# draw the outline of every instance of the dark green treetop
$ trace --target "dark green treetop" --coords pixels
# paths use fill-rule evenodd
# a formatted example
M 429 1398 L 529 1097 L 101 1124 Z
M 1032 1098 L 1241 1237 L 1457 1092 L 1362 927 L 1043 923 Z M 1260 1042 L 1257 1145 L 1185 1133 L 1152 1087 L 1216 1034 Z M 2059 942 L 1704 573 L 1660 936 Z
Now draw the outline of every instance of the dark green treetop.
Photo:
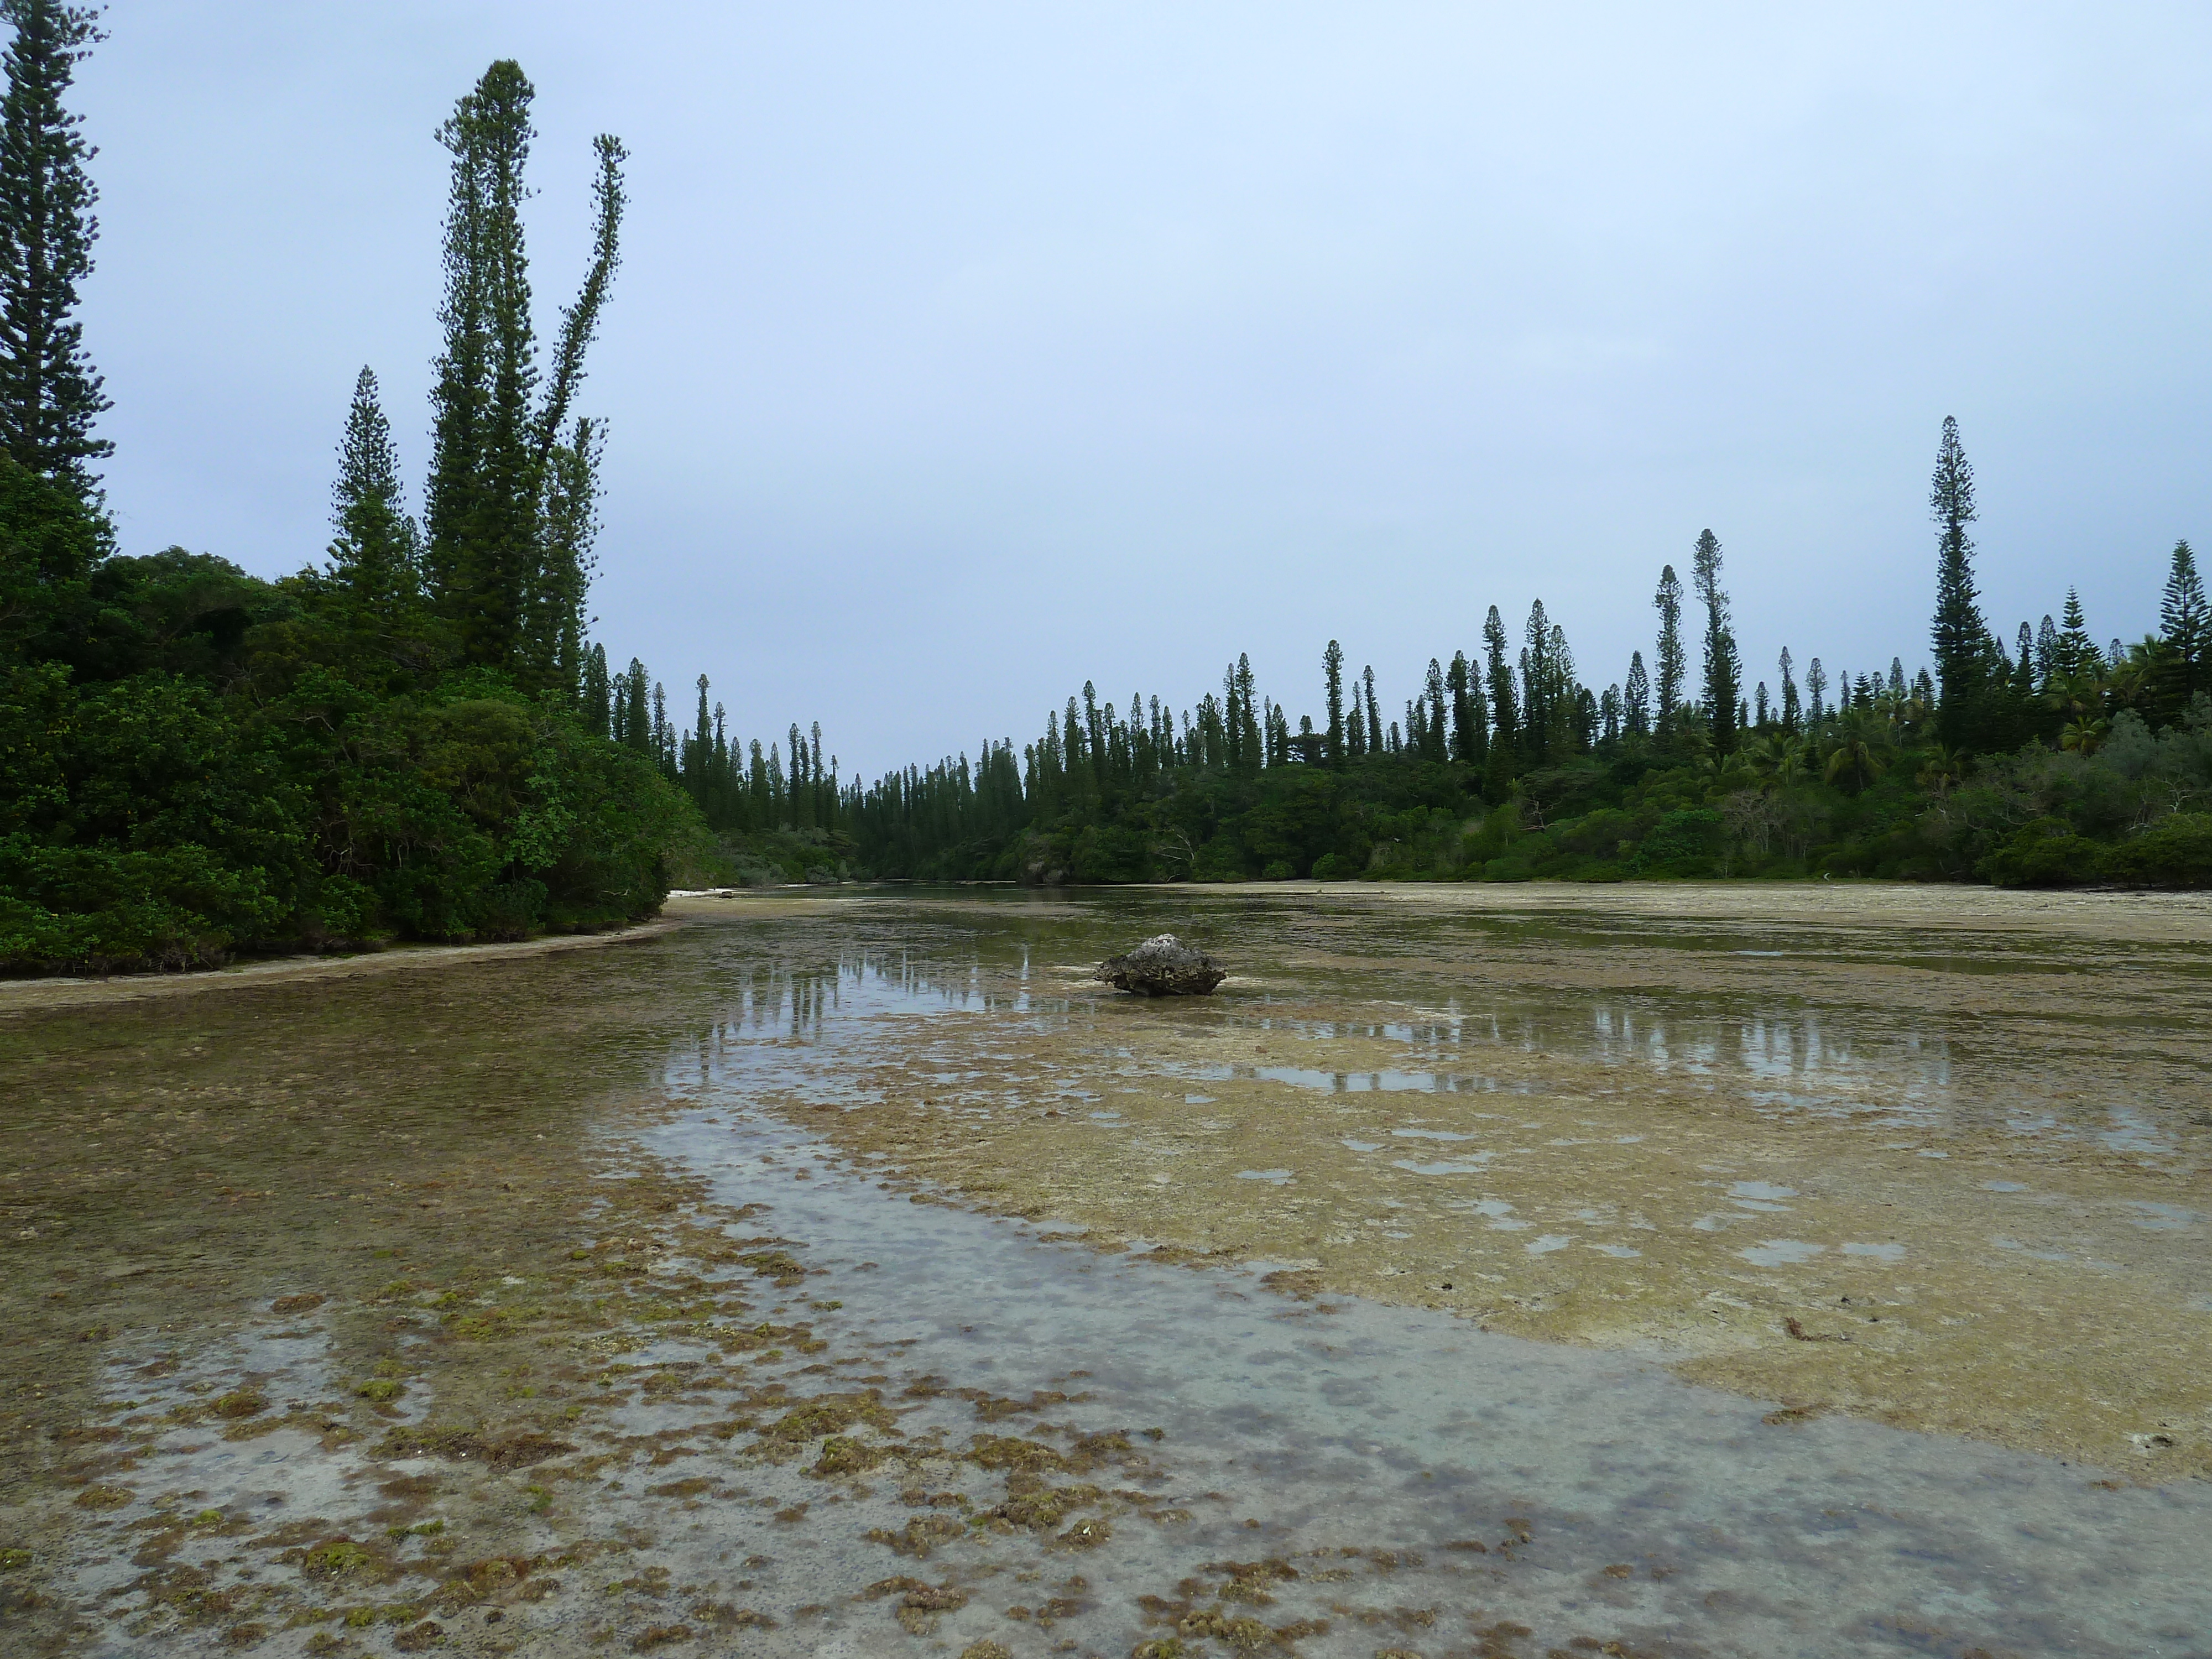
M 365 366 L 359 374 L 339 450 L 340 471 L 333 492 L 333 519 L 337 534 L 328 550 L 332 571 L 362 614 L 380 623 L 392 624 L 414 608 L 419 598 L 420 539 L 415 521 L 404 512 L 397 453 L 388 421 L 380 407 L 376 376 Z
M 2160 700 L 2175 713 L 2187 708 L 2197 693 L 2212 689 L 2212 611 L 2188 541 L 2179 540 L 2173 548 L 2170 572 L 2161 598 L 2160 615 L 2160 629 L 2155 667 Z
M 2099 678 L 2106 671 L 2106 659 L 2087 629 L 2085 615 L 2075 589 L 2069 587 L 2054 647 L 2054 661 L 2057 672 L 2062 678 Z

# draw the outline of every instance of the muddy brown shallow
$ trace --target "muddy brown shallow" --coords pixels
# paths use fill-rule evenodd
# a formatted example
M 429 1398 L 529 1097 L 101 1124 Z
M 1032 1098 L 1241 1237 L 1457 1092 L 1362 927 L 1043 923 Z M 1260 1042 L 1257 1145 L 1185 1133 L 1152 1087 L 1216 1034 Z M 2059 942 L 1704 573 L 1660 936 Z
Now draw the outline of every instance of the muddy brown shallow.
M 860 1409 L 841 1454 L 809 1402 L 904 1399 L 908 1369 L 842 1315 L 805 1243 L 719 1201 L 694 1166 L 640 1141 L 687 1103 L 670 1069 L 750 996 L 730 975 L 765 975 L 799 1042 L 744 1091 L 907 1190 L 1090 1228 L 1094 1248 L 1142 1239 L 1160 1260 L 1266 1258 L 1285 1289 L 1453 1309 L 1490 1328 L 1644 1354 L 1761 1400 L 1777 1431 L 1850 1413 L 2097 1462 L 2101 1480 L 2177 1481 L 2208 1468 L 2204 1032 L 2209 927 L 2203 903 L 1981 895 L 1808 894 L 1802 915 L 1764 889 L 1731 920 L 1725 894 L 1330 892 L 736 899 L 684 906 L 711 932 L 536 959 L 453 960 L 366 981 L 236 984 L 217 994 L 9 1013 L 0 1077 L 21 1107 L 9 1126 L 5 1570 L 11 1626 L 44 1650 L 381 1650 L 435 1640 L 464 1650 L 736 1642 L 740 1650 L 811 1652 L 848 1628 L 927 1645 L 978 1626 L 889 1542 L 939 1512 L 1006 1520 L 1030 1554 L 992 1570 L 1040 1585 L 994 1641 L 1043 1652 L 1098 1598 L 1069 1553 L 1206 1520 L 1168 1519 L 1173 1448 L 1083 1454 L 1084 1437 L 1138 1428 L 1048 1410 L 1025 1437 L 1087 1468 L 1045 1484 L 1097 1495 L 1054 1500 L 966 1452 L 970 1377 L 942 1377 L 960 1421 L 916 1417 L 896 1459 Z M 1370 1597 L 1376 1646 L 1510 1653 L 1673 1627 L 1648 1607 L 1516 1637 L 1492 1589 L 1421 1587 L 1459 1623 L 1447 1632 Z M 1102 941 L 1170 926 L 1258 968 L 1204 1005 L 1137 1005 L 1081 981 Z M 1174 1613 L 1151 1638 L 1233 1644 L 1241 1579 L 1202 1574 L 1146 1589 Z M 718 1511 L 775 1497 L 773 1566 L 678 1544 Z M 855 1022 L 831 1017 L 854 963 L 908 988 L 911 1012 Z M 1249 1586 L 1334 1631 L 1271 1638 L 1333 1653 L 1366 1624 Z M 751 1474 L 652 1471 L 718 1444 Z M 222 1475 L 221 1461 L 281 1451 L 264 1477 Z

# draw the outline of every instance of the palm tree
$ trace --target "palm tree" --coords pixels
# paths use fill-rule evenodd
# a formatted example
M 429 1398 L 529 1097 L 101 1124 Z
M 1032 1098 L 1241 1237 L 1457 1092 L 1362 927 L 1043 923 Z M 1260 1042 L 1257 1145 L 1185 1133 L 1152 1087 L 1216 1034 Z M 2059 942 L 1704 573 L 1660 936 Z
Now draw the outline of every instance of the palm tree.
M 1931 746 L 1917 775 L 1917 781 L 1940 796 L 1947 796 L 1949 789 L 1964 779 L 1963 757 L 1938 741 Z
M 2140 647 L 2131 650 L 2124 660 L 2114 665 L 2107 674 L 2103 687 L 2107 706 L 2116 709 L 2135 708 L 2150 689 L 2151 653 Z
M 1790 744 L 1787 739 L 1778 735 L 1764 735 L 1749 738 L 1740 745 L 1737 754 L 1743 769 L 1763 783 L 1771 784 Z
M 1855 709 L 1838 727 L 1836 747 L 1829 754 L 1824 774 L 1831 782 L 1848 778 L 1854 793 L 1865 789 L 1888 768 L 1885 752 L 1887 734 L 1879 715 L 1871 711 Z
M 2093 754 L 2100 744 L 2109 730 L 2109 722 L 2100 717 L 2086 714 L 2067 723 L 2060 732 L 2060 748 L 2076 752 L 2085 757 Z
M 2053 673 L 2045 690 L 2045 701 L 2069 720 L 2077 723 L 2097 717 L 2103 711 L 2105 688 L 2100 678 L 2089 672 Z

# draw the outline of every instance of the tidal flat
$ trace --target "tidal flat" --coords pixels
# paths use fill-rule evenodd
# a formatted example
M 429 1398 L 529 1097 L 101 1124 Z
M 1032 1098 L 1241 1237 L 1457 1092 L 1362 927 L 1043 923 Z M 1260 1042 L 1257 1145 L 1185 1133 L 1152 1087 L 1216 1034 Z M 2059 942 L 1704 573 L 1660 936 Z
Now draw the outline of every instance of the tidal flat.
M 0 1079 L 9 1092 L 0 1637 L 21 1652 L 1134 1655 L 2212 1654 L 2212 902 L 1871 887 L 1392 888 L 1285 885 L 1068 893 L 902 889 L 680 901 L 681 927 L 589 949 L 133 995 L 0 988 Z M 1213 949 L 1234 970 L 1214 998 L 1152 1003 L 1087 981 L 1097 959 L 1164 929 Z

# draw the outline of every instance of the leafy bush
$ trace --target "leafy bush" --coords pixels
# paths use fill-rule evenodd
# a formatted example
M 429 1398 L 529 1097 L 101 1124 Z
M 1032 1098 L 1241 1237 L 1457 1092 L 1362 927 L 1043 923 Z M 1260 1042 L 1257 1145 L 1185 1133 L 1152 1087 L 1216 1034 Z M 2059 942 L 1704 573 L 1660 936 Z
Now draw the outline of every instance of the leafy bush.
M 1982 862 L 1979 873 L 1995 884 L 2006 887 L 2045 887 L 2075 885 L 2097 880 L 2100 873 L 2105 849 L 2100 844 L 2074 833 L 2063 819 L 2046 817 L 2021 828 Z
M 1628 866 L 1639 873 L 1659 873 L 1685 876 L 1711 874 L 1714 858 L 1721 850 L 1724 834 L 1720 813 L 1707 808 L 1686 808 L 1671 811 L 1657 822 L 1638 846 Z
M 2109 878 L 2130 885 L 2183 888 L 2212 887 L 2212 814 L 2179 812 L 2168 815 L 2105 854 L 2103 870 Z

